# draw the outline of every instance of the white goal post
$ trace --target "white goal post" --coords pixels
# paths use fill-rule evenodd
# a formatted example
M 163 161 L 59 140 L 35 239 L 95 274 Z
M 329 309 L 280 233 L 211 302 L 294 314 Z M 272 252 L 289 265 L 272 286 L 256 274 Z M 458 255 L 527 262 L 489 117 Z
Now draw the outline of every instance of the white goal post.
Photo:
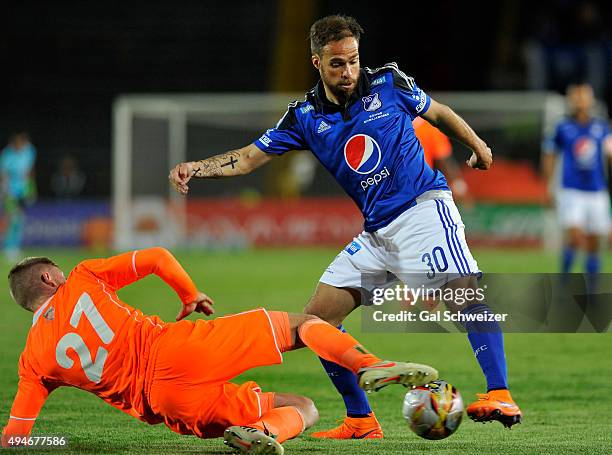
M 187 126 L 189 121 L 223 125 L 236 121 L 236 116 L 258 119 L 263 115 L 267 118 L 280 117 L 292 99 L 298 99 L 304 95 L 296 93 L 275 94 L 192 94 L 170 95 L 125 95 L 116 99 L 113 105 L 113 165 L 112 199 L 114 226 L 114 244 L 117 249 L 123 249 L 155 243 L 162 243 L 173 245 L 183 243 L 185 239 L 184 219 L 180 216 L 185 199 L 173 190 L 162 191 L 158 188 L 156 193 L 135 197 L 134 185 L 139 185 L 134 176 L 137 167 L 147 173 L 150 162 L 134 163 L 134 122 L 136 118 L 161 120 L 167 124 L 166 144 L 161 145 L 165 150 L 165 156 L 150 157 L 154 160 L 163 160 L 168 168 L 187 159 Z M 148 204 L 153 210 L 156 205 L 160 211 L 166 202 L 170 204 L 172 210 L 163 217 L 172 227 L 168 230 L 162 229 L 155 238 L 143 238 L 138 233 L 136 216 L 140 203 Z M 167 180 L 163 183 L 168 187 Z

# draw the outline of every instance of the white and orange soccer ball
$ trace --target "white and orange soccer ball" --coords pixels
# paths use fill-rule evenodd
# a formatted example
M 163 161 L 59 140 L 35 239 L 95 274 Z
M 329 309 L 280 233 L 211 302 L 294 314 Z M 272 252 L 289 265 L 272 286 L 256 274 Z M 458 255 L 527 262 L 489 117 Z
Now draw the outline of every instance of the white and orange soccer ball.
M 423 386 L 413 388 L 406 394 L 403 405 L 403 415 L 412 431 L 422 438 L 435 440 L 446 438 L 455 432 L 461 423 L 464 409 L 463 401 L 459 392 L 455 387 L 443 380 L 437 380 Z

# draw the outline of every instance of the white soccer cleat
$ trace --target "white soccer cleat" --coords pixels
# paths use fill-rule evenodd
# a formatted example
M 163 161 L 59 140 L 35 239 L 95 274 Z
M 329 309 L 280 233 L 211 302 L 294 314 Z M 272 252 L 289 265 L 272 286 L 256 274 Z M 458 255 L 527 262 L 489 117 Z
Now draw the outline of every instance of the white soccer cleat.
M 258 454 L 283 455 L 284 449 L 282 445 L 272 436 L 256 428 L 245 426 L 230 426 L 224 432 L 224 444 L 234 449 L 240 453 L 247 454 Z
M 377 391 L 386 386 L 392 384 L 401 384 L 407 387 L 418 386 L 424 385 L 438 378 L 438 373 L 436 369 L 426 365 L 413 363 L 383 361 L 368 367 L 362 368 L 358 372 L 359 386 L 367 392 Z

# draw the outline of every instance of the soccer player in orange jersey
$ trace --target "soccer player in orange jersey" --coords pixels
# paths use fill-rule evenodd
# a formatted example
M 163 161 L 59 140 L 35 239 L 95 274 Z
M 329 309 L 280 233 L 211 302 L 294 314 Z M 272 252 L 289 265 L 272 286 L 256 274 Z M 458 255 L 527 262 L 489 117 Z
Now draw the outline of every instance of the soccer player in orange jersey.
M 469 205 L 472 203 L 466 183 L 462 177 L 460 169 L 452 157 L 452 146 L 448 137 L 438 129 L 420 117 L 417 117 L 412 121 L 415 134 L 423 148 L 425 159 L 428 165 L 432 168 L 438 168 L 446 177 L 452 190 L 454 197 L 461 202 Z
M 364 390 L 377 390 L 389 384 L 421 385 L 437 378 L 436 370 L 425 365 L 384 361 L 363 349 L 355 339 L 314 316 L 270 311 L 260 308 L 211 320 L 181 320 L 195 311 L 209 315 L 213 313 L 213 301 L 198 289 L 176 259 L 163 247 L 123 253 L 107 259 L 86 260 L 77 265 L 67 278 L 51 259 L 41 257 L 24 259 L 9 272 L 9 291 L 17 303 L 34 314 L 26 345 L 19 361 L 19 384 L 8 422 L 2 433 L 2 446 L 14 445 L 30 434 L 36 418 L 50 393 L 60 386 L 73 386 L 95 394 L 106 402 L 130 415 L 150 424 L 164 423 L 174 432 L 206 438 L 224 436 L 227 444 L 245 453 L 283 453 L 282 441 L 298 435 L 317 421 L 318 415 L 313 402 L 306 397 L 285 393 L 264 393 L 252 380 L 241 385 L 229 382 L 232 378 L 253 367 L 282 363 L 282 352 L 306 345 L 320 356 L 355 371 Z M 116 291 L 150 274 L 156 274 L 175 290 L 183 305 L 175 323 L 166 323 L 156 316 L 149 316 L 121 301 Z

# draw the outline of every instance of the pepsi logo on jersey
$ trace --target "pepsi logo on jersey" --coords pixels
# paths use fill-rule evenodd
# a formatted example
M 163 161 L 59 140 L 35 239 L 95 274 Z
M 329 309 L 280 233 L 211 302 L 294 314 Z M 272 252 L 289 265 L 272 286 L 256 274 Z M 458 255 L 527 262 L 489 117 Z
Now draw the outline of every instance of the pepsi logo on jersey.
M 378 168 L 381 160 L 381 149 L 377 142 L 370 136 L 363 134 L 358 134 L 351 137 L 345 144 L 344 151 L 345 163 L 355 172 L 363 175 L 370 174 Z M 391 174 L 385 166 L 383 170 L 375 174 L 360 182 L 362 189 L 365 190 L 370 186 L 377 185 Z
M 370 186 L 377 186 L 383 179 L 388 178 L 390 174 L 387 168 L 388 167 L 384 167 L 382 171 L 371 176 L 366 179 L 361 181 L 360 184 L 364 191 Z
M 581 136 L 576 140 L 574 144 L 573 151 L 577 164 L 582 168 L 588 169 L 594 166 L 596 157 L 597 150 L 597 146 L 595 142 L 590 137 L 586 136 Z

